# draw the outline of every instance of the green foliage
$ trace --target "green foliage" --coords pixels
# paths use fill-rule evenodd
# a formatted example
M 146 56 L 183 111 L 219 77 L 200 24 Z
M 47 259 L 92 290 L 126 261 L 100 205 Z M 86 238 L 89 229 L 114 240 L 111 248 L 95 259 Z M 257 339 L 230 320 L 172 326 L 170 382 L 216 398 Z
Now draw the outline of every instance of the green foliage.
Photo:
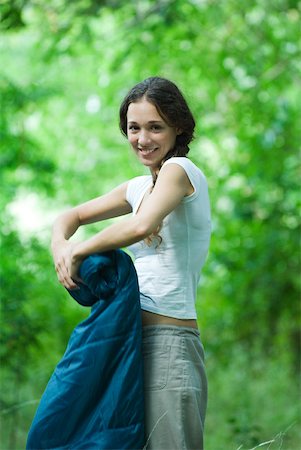
M 140 1 L 52 0 L 1 1 L 0 144 L 1 209 L 3 213 L 1 227 L 1 326 L 3 338 L 0 346 L 3 428 L 2 448 L 16 449 L 24 446 L 26 434 L 36 403 L 56 363 L 62 354 L 72 328 L 88 313 L 73 302 L 57 283 L 48 247 L 51 219 L 61 209 L 99 195 L 127 179 L 142 173 L 118 127 L 118 109 L 125 92 L 136 82 L 148 76 L 159 75 L 173 79 L 182 89 L 193 109 L 197 123 L 196 137 L 191 147 L 191 157 L 206 173 L 211 195 L 213 226 L 211 250 L 202 279 L 197 307 L 207 353 L 210 384 L 207 449 L 249 448 L 285 432 L 285 449 L 296 450 L 298 439 L 296 430 L 299 411 L 294 403 L 297 365 L 300 355 L 300 250 L 299 131 L 300 103 L 297 98 L 300 87 L 300 3 L 290 0 L 223 1 L 145 0 Z M 81 236 L 90 235 L 106 224 L 88 226 Z M 42 225 L 37 223 L 38 211 L 45 219 Z M 282 448 L 280 440 L 272 444 Z
M 288 382 L 292 377 L 287 359 L 287 354 L 271 358 L 255 351 L 250 352 L 249 348 L 239 344 L 232 351 L 228 351 L 231 355 L 227 366 L 217 366 L 213 355 L 209 355 L 207 362 L 208 375 L 214 389 L 209 399 L 208 412 L 206 423 L 206 447 L 212 449 L 239 449 L 244 450 L 256 447 L 267 441 L 266 448 L 273 450 L 279 449 L 288 450 L 297 450 L 300 437 L 300 428 L 298 424 L 300 417 L 300 404 L 294 400 L 298 394 L 298 385 Z
M 26 128 L 26 119 L 30 118 L 31 111 L 38 108 L 43 101 L 53 94 L 53 90 L 44 88 L 34 84 L 27 86 L 23 86 L 19 85 L 4 75 L 0 79 L 1 105 L 0 152 L 0 168 L 2 180 L 5 187 L 5 193 L 0 201 L 6 203 L 13 200 L 19 186 L 26 183 L 30 184 L 33 189 L 45 189 L 49 195 L 52 189 L 49 177 L 55 171 L 55 164 L 51 157 L 41 154 L 41 148 L 36 137 L 30 135 Z M 40 177 L 35 176 L 39 173 Z
M 71 331 L 78 322 L 85 317 L 85 313 L 73 305 L 67 304 L 63 290 L 56 282 L 49 253 L 37 239 L 32 238 L 26 242 L 22 242 L 15 231 L 10 231 L 2 233 L 1 246 L 1 252 L 2 258 L 0 275 L 1 283 L 0 287 L 1 307 L 0 311 L 1 343 L 0 347 L 1 373 L 0 379 L 1 389 L 0 401 L 1 409 L 1 430 L 4 434 L 1 439 L 1 448 L 17 449 L 24 446 L 26 435 L 32 416 L 24 415 L 24 411 L 20 404 L 26 409 L 37 406 L 37 397 L 41 394 L 54 367 L 63 353 Z M 18 425 L 19 421 L 23 424 L 19 429 Z

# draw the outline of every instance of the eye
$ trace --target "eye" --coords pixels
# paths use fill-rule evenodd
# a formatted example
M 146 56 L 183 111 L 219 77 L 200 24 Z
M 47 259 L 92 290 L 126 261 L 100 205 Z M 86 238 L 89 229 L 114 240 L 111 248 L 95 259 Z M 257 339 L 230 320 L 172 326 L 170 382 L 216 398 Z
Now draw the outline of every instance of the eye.
M 151 130 L 157 132 L 161 131 L 162 130 L 162 126 L 160 125 L 154 124 L 153 126 L 152 124 Z
M 130 124 L 132 125 L 128 125 L 128 131 L 133 132 L 138 131 L 136 130 L 140 130 L 139 129 L 138 125 Z

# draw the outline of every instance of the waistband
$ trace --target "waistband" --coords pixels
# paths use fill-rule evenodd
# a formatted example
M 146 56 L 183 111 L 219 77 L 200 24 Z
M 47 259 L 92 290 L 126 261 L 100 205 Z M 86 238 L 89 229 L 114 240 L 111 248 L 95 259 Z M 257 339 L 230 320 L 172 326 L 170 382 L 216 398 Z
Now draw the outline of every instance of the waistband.
M 200 333 L 198 329 L 191 327 L 187 327 L 172 325 L 147 325 L 142 328 L 142 333 L 143 337 L 163 335 L 167 336 L 177 336 L 188 337 L 195 336 L 199 338 L 200 337 Z

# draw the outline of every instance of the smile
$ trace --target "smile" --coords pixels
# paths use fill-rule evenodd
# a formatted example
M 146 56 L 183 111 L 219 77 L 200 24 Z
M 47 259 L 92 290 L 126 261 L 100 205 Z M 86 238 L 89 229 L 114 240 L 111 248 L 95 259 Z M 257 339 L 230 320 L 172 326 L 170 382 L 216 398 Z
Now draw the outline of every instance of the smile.
M 138 148 L 139 152 L 140 152 L 144 155 L 147 155 L 152 153 L 157 150 L 157 148 L 149 149 Z

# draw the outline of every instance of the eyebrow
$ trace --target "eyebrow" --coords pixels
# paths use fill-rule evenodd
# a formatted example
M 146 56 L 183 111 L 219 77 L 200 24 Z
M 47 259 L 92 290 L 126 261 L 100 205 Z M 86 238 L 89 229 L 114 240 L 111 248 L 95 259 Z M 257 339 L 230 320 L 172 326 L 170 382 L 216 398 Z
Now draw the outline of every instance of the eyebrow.
M 150 124 L 163 123 L 165 122 L 162 120 L 153 120 L 146 123 Z M 129 122 L 127 123 L 136 124 L 138 123 L 135 121 L 130 120 L 131 121 L 127 121 Z

